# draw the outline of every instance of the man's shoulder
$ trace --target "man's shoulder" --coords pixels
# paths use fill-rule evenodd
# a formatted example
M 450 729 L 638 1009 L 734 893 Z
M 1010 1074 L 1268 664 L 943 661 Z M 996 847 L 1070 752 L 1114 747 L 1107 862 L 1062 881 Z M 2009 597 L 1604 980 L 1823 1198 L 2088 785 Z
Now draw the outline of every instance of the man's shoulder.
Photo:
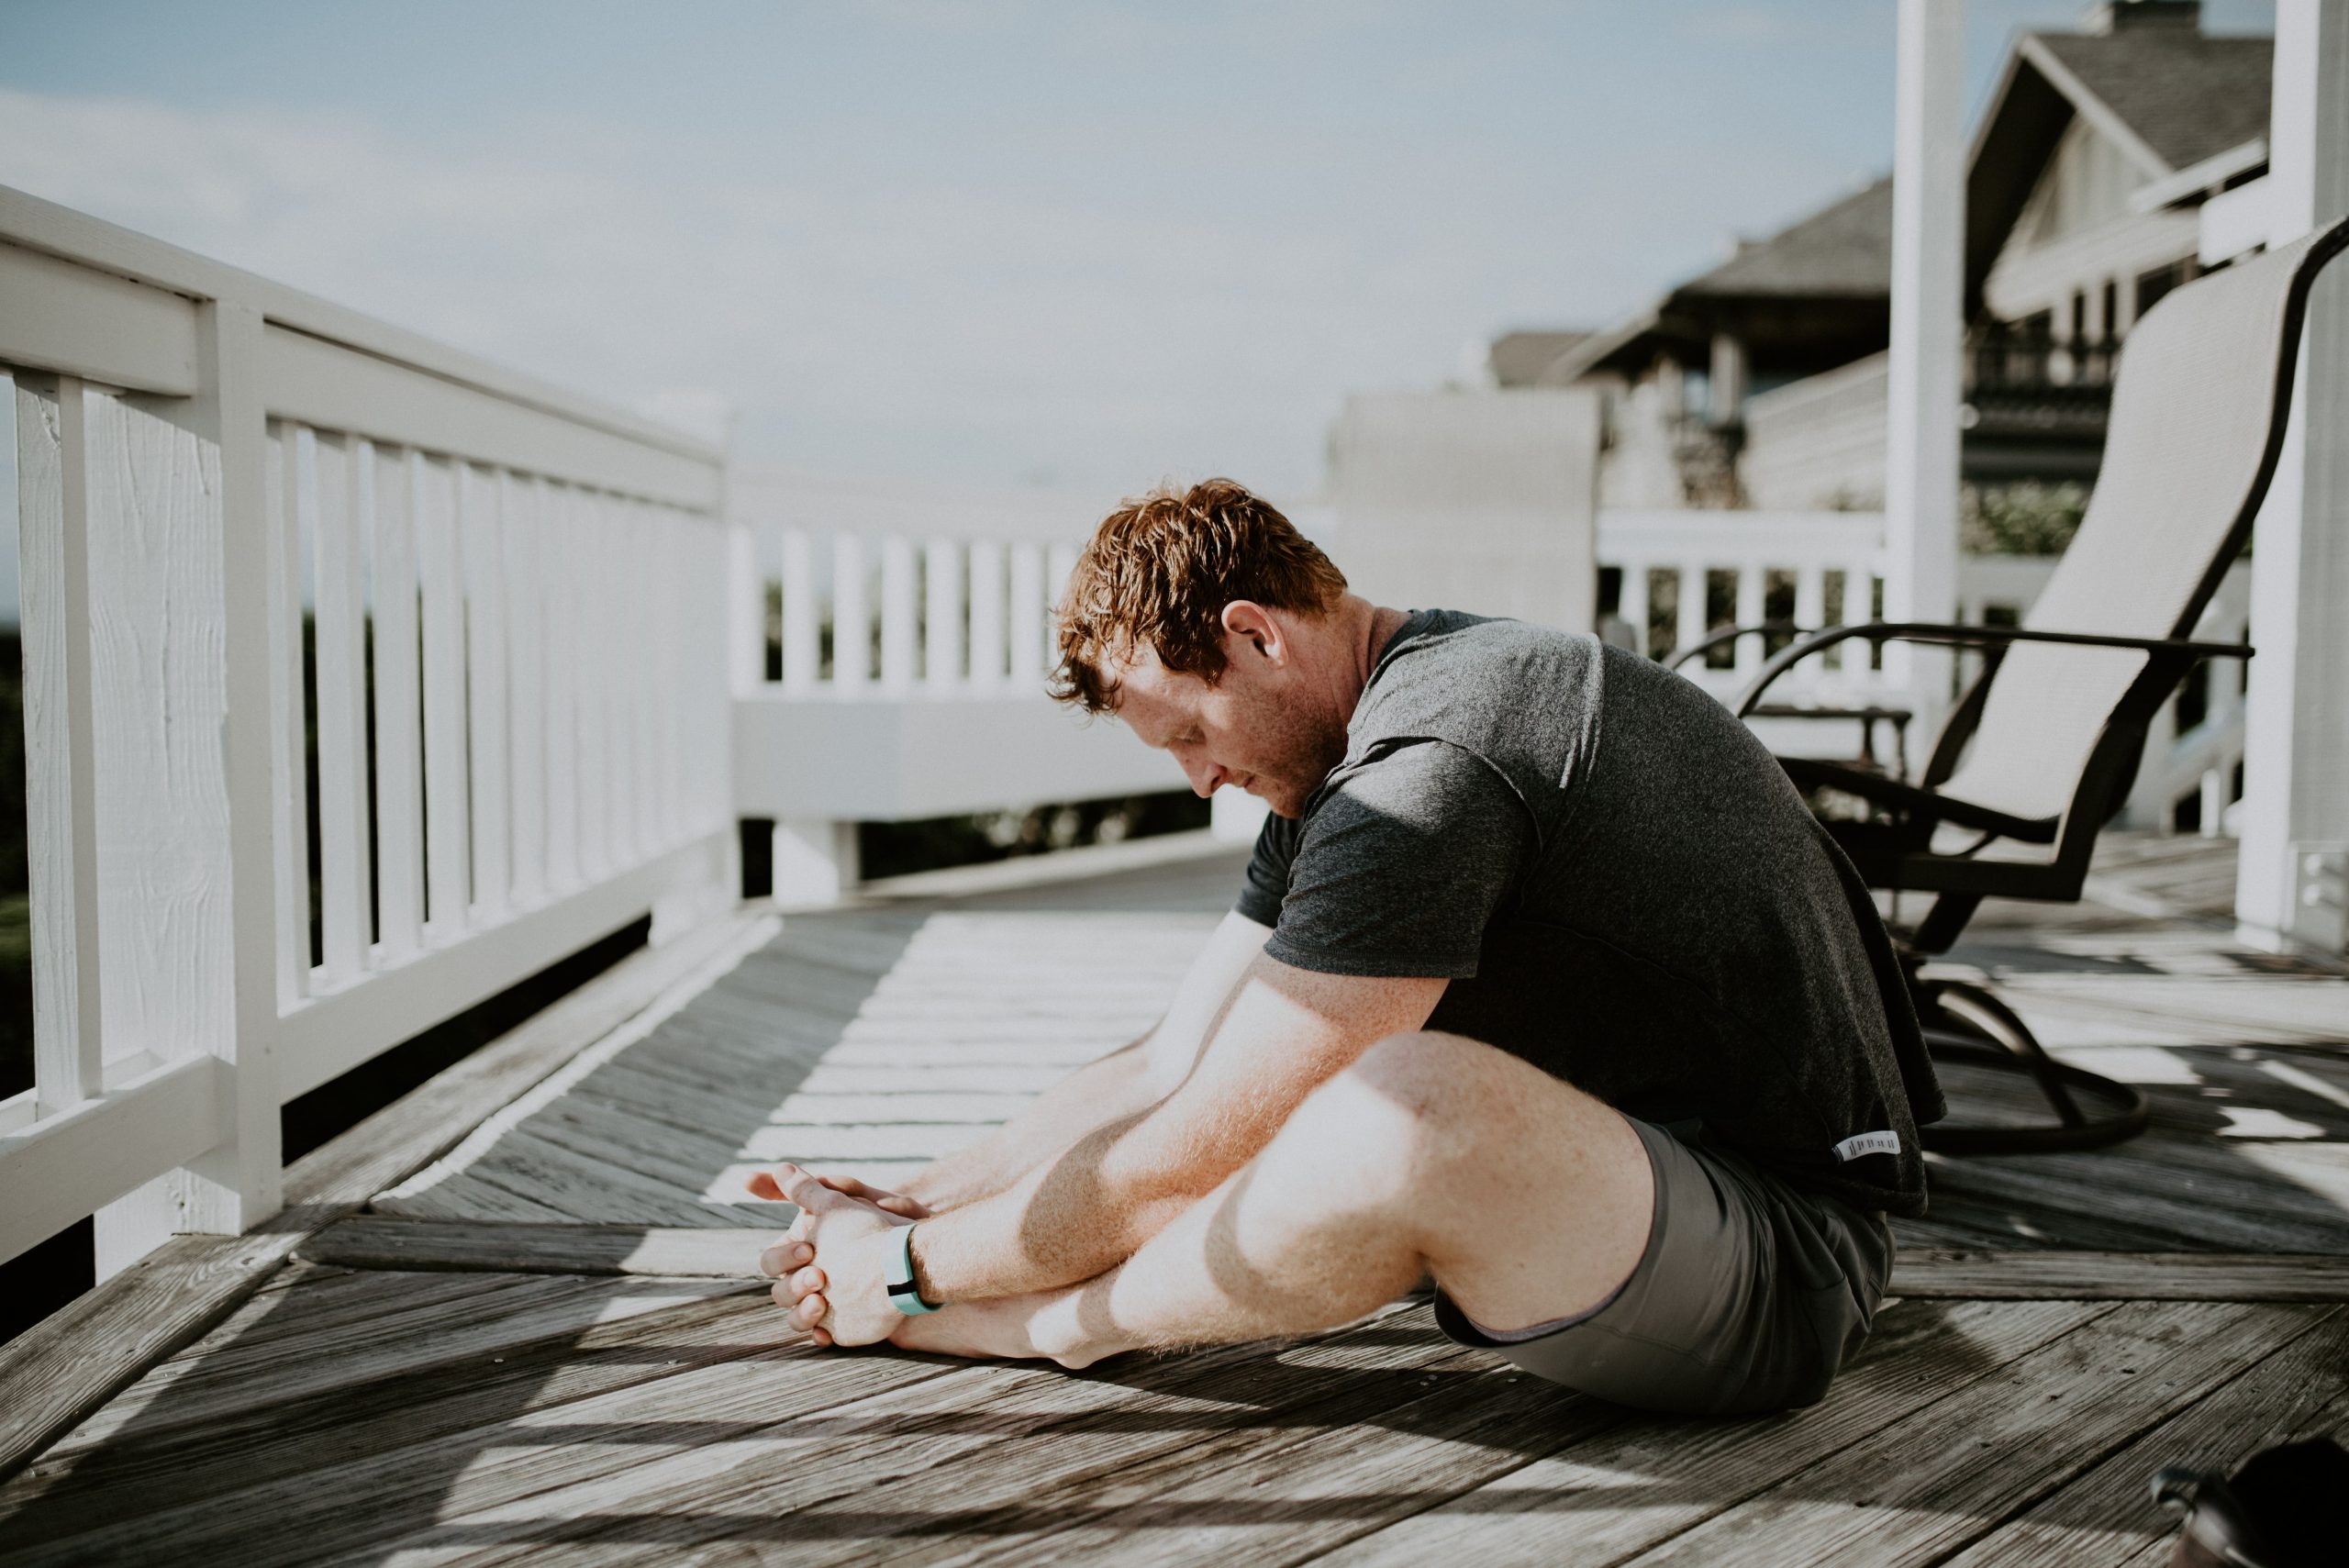
M 1427 610 L 1414 616 L 1382 657 L 1352 727 L 1350 750 L 1358 757 L 1396 740 L 1439 740 L 1497 762 L 1533 751 L 1545 765 L 1594 723 L 1605 680 L 1604 648 L 1595 637 L 1520 621 Z

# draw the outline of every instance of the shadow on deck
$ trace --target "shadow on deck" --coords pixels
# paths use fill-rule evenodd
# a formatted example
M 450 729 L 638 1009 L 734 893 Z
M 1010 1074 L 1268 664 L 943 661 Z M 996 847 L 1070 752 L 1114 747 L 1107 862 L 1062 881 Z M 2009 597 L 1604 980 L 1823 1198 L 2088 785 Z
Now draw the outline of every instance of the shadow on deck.
M 1086 1373 L 808 1350 L 781 1340 L 762 1288 L 740 1277 L 787 1209 L 740 1196 L 743 1169 L 785 1155 L 888 1174 L 977 1133 L 1056 1074 L 1145 1026 L 1230 895 L 1237 859 L 1221 854 L 1075 882 L 798 917 L 712 986 L 594 1045 L 449 1154 L 322 1233 L 211 1333 L 161 1362 L 0 1490 L 0 1557 L 15 1562 L 505 1562 L 561 1554 L 656 1562 L 1311 1561 L 1422 1565 L 1432 1551 L 1514 1562 L 2133 1562 L 2151 1551 L 2164 1523 L 2143 1500 L 2144 1477 L 2164 1462 L 2224 1462 L 2277 1437 L 2349 1424 L 2349 979 L 2243 954 L 2210 918 L 2214 856 L 2189 844 L 2118 840 L 2097 884 L 2120 904 L 1987 917 L 1957 961 L 1988 970 L 2055 1051 L 2150 1088 L 2155 1130 L 2102 1154 L 1934 1162 L 1935 1212 L 1907 1232 L 1896 1294 L 1864 1355 L 1821 1407 L 1769 1419 L 1697 1421 L 1642 1417 L 1544 1385 L 1442 1338 L 1418 1302 L 1310 1340 L 1114 1362 Z

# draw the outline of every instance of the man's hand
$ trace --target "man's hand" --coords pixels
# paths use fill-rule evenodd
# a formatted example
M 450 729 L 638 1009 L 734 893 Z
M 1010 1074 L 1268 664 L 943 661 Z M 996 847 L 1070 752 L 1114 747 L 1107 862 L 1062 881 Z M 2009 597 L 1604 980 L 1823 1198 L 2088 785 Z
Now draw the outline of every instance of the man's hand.
M 785 1164 L 753 1177 L 750 1186 L 756 1196 L 795 1202 L 802 1212 L 785 1240 L 761 1255 L 762 1272 L 778 1280 L 772 1293 L 778 1306 L 788 1306 L 790 1320 L 820 1345 L 861 1346 L 886 1340 L 905 1318 L 887 1299 L 885 1271 L 901 1226 L 927 1213 L 918 1203 L 847 1178 L 822 1179 L 795 1165 Z M 899 1207 L 884 1208 L 881 1199 Z

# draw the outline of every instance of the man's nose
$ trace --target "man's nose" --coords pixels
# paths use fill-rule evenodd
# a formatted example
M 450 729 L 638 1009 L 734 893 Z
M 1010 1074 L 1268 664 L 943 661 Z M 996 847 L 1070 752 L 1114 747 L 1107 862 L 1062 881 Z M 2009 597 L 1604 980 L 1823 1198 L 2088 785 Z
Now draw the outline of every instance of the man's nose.
M 1196 794 L 1203 798 L 1210 796 L 1229 778 L 1226 771 L 1219 764 L 1203 760 L 1194 762 L 1186 761 L 1182 763 L 1187 779 Z

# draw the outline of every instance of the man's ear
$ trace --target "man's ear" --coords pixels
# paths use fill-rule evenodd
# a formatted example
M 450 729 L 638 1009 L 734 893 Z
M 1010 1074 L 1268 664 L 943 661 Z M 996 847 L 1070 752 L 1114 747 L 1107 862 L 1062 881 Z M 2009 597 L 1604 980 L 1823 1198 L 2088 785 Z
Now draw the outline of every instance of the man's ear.
M 1219 617 L 1227 639 L 1227 657 L 1238 651 L 1228 646 L 1236 638 L 1276 666 L 1286 663 L 1288 651 L 1283 627 L 1269 607 L 1245 599 L 1228 602 Z

